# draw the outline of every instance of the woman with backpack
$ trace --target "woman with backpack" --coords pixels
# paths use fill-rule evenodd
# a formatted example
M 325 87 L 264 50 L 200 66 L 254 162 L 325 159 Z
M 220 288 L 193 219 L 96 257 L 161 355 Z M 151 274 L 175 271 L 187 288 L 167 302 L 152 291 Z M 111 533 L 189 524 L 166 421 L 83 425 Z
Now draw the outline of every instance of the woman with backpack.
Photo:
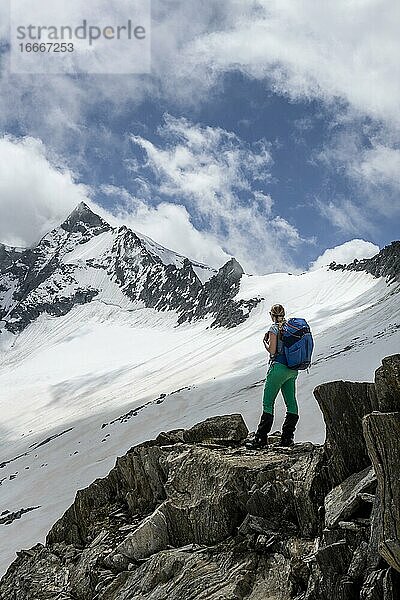
M 294 432 L 299 418 L 295 387 L 298 370 L 287 366 L 287 362 L 284 350 L 283 337 L 283 329 L 286 323 L 284 306 L 276 304 L 271 307 L 270 314 L 272 323 L 263 340 L 264 345 L 270 356 L 270 361 L 264 388 L 263 399 L 263 411 L 259 425 L 253 440 L 247 445 L 251 448 L 260 449 L 268 446 L 268 434 L 272 427 L 274 416 L 274 405 L 277 395 L 281 390 L 287 410 L 285 420 L 282 427 L 280 446 L 291 446 L 294 442 Z

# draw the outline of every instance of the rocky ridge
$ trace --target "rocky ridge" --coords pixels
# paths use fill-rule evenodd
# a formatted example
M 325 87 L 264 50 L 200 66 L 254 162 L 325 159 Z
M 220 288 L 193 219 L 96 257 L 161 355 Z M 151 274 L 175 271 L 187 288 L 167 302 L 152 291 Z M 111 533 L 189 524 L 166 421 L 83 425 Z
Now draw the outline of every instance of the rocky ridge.
M 245 320 L 251 310 L 261 300 L 239 301 L 233 300 L 238 292 L 243 269 L 233 257 L 218 272 L 159 247 L 149 239 L 140 236 L 127 227 L 113 228 L 82 202 L 60 226 L 45 235 L 35 247 L 19 252 L 0 245 L 0 318 L 9 332 L 18 333 L 44 313 L 56 316 L 66 315 L 74 306 L 102 299 L 103 290 L 116 285 L 121 297 L 142 307 L 153 308 L 160 311 L 176 310 L 178 323 L 211 317 L 211 326 L 234 327 Z M 89 248 L 86 252 L 79 254 L 82 248 Z M 163 260 L 164 255 L 168 255 L 168 260 Z
M 125 226 L 114 228 L 82 202 L 60 226 L 45 235 L 35 247 L 23 250 L 0 245 L 0 327 L 16 335 L 43 314 L 62 317 L 76 306 L 94 301 L 125 304 L 130 302 L 131 306 L 150 308 L 160 311 L 175 311 L 177 324 L 208 318 L 212 327 L 234 327 L 245 321 L 253 309 L 263 299 L 258 297 L 247 300 L 236 300 L 244 270 L 234 257 L 217 271 L 169 251 Z M 372 258 L 358 261 L 346 266 L 332 263 L 330 269 L 364 270 L 378 277 L 386 277 L 389 283 L 400 282 L 400 242 L 396 241 Z
M 242 444 L 249 431 L 240 415 L 214 417 L 189 429 L 161 433 L 156 439 L 134 447 L 118 460 L 108 476 L 77 492 L 75 501 L 50 531 L 45 543 L 20 552 L 0 583 L 0 600 L 236 600 L 399 600 L 400 594 L 400 492 L 398 459 L 400 448 L 400 354 L 385 358 L 372 383 L 331 382 L 317 387 L 315 393 L 326 423 L 327 437 L 323 447 L 304 442 L 286 450 L 273 443 L 267 450 L 251 452 Z
M 347 265 L 338 264 L 334 262 L 330 264 L 330 269 L 335 270 L 365 271 L 377 277 L 385 277 L 389 283 L 400 283 L 400 241 L 393 241 L 392 243 L 385 247 L 376 255 L 371 258 L 360 260 L 356 259 L 351 263 Z

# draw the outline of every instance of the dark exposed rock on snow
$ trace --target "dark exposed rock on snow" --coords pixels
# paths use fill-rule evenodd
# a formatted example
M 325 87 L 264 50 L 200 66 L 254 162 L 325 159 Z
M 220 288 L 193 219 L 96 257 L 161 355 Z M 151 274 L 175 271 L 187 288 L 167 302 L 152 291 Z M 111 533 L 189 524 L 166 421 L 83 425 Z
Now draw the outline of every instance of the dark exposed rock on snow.
M 383 248 L 378 254 L 371 258 L 367 259 L 357 260 L 347 265 L 343 265 L 333 262 L 329 267 L 333 270 L 340 270 L 365 271 L 377 277 L 385 277 L 388 282 L 400 282 L 400 241 L 393 241 L 391 244 Z
M 64 315 L 77 305 L 88 303 L 98 298 L 103 286 L 98 283 L 91 285 L 85 281 L 105 279 L 112 285 L 117 285 L 123 294 L 138 305 L 162 311 L 176 310 L 179 323 L 211 317 L 211 326 L 233 327 L 244 321 L 260 300 L 238 301 L 234 299 L 238 292 L 243 270 L 235 259 L 229 260 L 218 272 L 178 255 L 170 262 L 162 260 L 163 254 L 172 254 L 124 226 L 117 229 L 113 228 L 82 202 L 60 226 L 44 236 L 37 246 L 19 253 L 0 245 L 0 320 L 4 320 L 9 331 L 18 333 L 43 313 L 58 316 Z M 90 258 L 74 258 L 73 254 L 82 245 L 107 232 L 110 236 L 108 249 L 100 245 L 100 250 L 90 253 Z M 198 275 L 197 270 L 212 276 L 204 283 Z M 90 273 L 95 270 L 99 271 L 99 277 L 91 278 Z
M 192 311 L 185 312 L 180 317 L 179 322 L 195 319 L 203 318 L 211 314 L 214 318 L 212 326 L 234 327 L 244 321 L 248 316 L 251 310 L 259 303 L 259 299 L 234 301 L 234 299 L 239 291 L 240 284 L 240 280 L 244 272 L 240 264 L 233 258 L 220 269 L 216 275 L 209 280 L 199 292 L 196 302 Z
M 39 442 L 31 445 L 28 447 L 36 449 L 47 444 L 53 440 L 73 430 L 73 427 L 71 427 L 51 436 L 50 436 Z
M 20 553 L 0 583 L 0 600 L 266 600 L 400 600 L 400 476 L 398 459 L 400 448 L 400 412 L 376 413 L 378 398 L 399 401 L 397 383 L 393 376 L 400 363 L 400 355 L 384 359 L 385 366 L 377 371 L 377 384 L 331 383 L 317 388 L 316 395 L 323 411 L 327 429 L 327 441 L 324 447 L 302 442 L 287 450 L 273 445 L 262 451 L 249 451 L 243 444 L 247 429 L 240 415 L 214 417 L 189 429 L 161 433 L 156 439 L 133 448 L 120 458 L 108 476 L 79 491 L 73 504 L 49 532 L 45 544 Z M 363 417 L 366 442 L 361 425 Z
M 82 202 L 67 218 L 61 225 L 61 228 L 70 233 L 80 233 L 85 237 L 91 238 L 93 235 L 97 235 L 111 229 L 110 225 L 104 221 L 101 217 L 92 212 L 90 208 L 86 204 Z
M 7 525 L 11 524 L 14 520 L 20 519 L 24 514 L 40 508 L 40 506 L 36 506 L 34 507 L 22 508 L 16 511 L 12 512 L 11 512 L 7 510 L 1 513 L 0 516 L 0 525 Z
M 21 250 L 12 247 L 6 246 L 0 243 L 0 274 L 6 271 L 16 259 L 17 259 L 21 252 Z

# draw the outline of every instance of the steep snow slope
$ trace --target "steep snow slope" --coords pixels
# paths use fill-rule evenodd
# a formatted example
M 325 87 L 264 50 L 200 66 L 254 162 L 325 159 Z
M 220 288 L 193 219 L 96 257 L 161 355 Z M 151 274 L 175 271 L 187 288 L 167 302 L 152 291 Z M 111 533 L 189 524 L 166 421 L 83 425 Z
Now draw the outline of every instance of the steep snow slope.
M 150 309 L 111 305 L 98 298 L 58 318 L 44 315 L 7 343 L 8 351 L 3 351 L 0 378 L 2 394 L 2 429 L 1 460 L 10 461 L 0 469 L 1 512 L 38 507 L 7 525 L 0 525 L 8 535 L 0 537 L 1 570 L 6 568 L 17 549 L 43 539 L 48 528 L 72 501 L 75 491 L 110 470 L 116 457 L 137 442 L 153 437 L 161 430 L 190 425 L 209 415 L 238 411 L 243 413 L 250 427 L 254 427 L 258 419 L 266 359 L 261 342 L 268 308 L 273 301 L 285 301 L 291 314 L 304 315 L 312 323 L 316 338 L 315 363 L 310 372 L 301 374 L 298 387 L 302 418 L 297 439 L 323 440 L 323 427 L 320 415 L 312 396 L 312 389 L 320 382 L 336 378 L 370 380 L 380 358 L 398 350 L 400 338 L 398 297 L 384 281 L 361 272 L 321 270 L 298 276 L 279 274 L 262 277 L 243 276 L 239 294 L 244 300 L 259 295 L 265 299 L 253 311 L 249 319 L 234 329 L 209 329 L 210 320 L 177 327 L 175 313 L 160 313 Z M 276 427 L 282 417 L 282 402 L 278 399 Z

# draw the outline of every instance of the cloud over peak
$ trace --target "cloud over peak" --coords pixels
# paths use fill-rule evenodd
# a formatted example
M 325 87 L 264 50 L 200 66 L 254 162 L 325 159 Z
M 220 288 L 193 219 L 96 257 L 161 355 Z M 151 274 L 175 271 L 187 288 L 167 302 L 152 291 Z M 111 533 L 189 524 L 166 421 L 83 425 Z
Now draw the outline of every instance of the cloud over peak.
M 352 262 L 356 259 L 370 258 L 376 255 L 380 250 L 379 246 L 367 241 L 360 239 L 353 239 L 333 248 L 329 248 L 310 265 L 310 270 L 315 270 L 335 262 L 339 264 L 348 264 Z
M 89 189 L 85 186 L 75 182 L 74 174 L 66 167 L 59 163 L 57 156 L 49 157 L 43 144 L 40 140 L 31 137 L 17 138 L 6 136 L 0 139 L 0 208 L 1 212 L 0 229 L 0 241 L 9 245 L 28 246 L 33 244 L 52 227 L 59 224 L 77 204 L 87 200 Z

